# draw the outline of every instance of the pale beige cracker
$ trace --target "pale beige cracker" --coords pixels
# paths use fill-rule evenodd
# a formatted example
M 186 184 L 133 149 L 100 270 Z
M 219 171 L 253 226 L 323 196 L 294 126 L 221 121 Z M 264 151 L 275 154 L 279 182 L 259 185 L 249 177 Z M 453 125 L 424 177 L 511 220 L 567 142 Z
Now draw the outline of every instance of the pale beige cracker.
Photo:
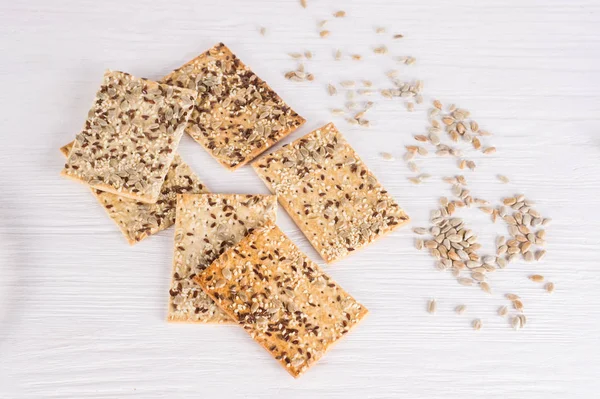
M 151 204 L 156 202 L 180 140 L 196 100 L 197 92 L 154 82 L 121 72 L 109 70 L 105 73 L 102 84 L 82 130 L 76 137 L 75 144 L 67 159 L 62 175 L 79 181 L 97 189 Z
M 186 131 L 212 155 L 217 161 L 230 170 L 234 170 L 250 161 L 303 124 L 305 120 L 289 107 L 272 89 L 233 54 L 222 42 L 213 47 L 163 78 L 161 82 L 171 85 L 197 90 L 199 94 L 196 106 L 188 124 Z
M 368 313 L 367 309 L 346 292 L 295 246 L 272 222 L 247 236 L 220 257 L 194 280 L 204 289 L 227 314 L 235 320 L 260 344 L 269 351 L 290 374 L 297 377 L 319 360 L 332 345 L 348 332 Z
M 171 164 L 163 185 L 158 199 L 154 205 L 119 196 L 115 194 L 91 188 L 92 193 L 107 212 L 110 218 L 116 223 L 128 242 L 132 245 L 151 235 L 155 234 L 170 227 L 175 221 L 177 194 L 188 193 L 204 193 L 208 191 L 200 180 L 186 163 L 185 164 L 177 153 Z M 66 157 L 70 153 L 73 143 L 62 146 L 60 150 Z
M 362 247 L 383 235 L 408 222 L 409 218 L 359 158 L 355 151 L 345 140 L 333 124 L 330 123 L 322 127 L 268 155 L 253 163 L 253 167 L 271 191 L 278 196 L 279 201 L 302 231 L 313 246 L 326 262 L 331 263 Z
M 268 222 L 274 222 L 276 218 L 277 201 L 275 196 L 267 195 L 210 194 L 202 195 L 182 195 L 178 197 L 173 268 L 167 321 L 178 322 L 209 323 L 229 323 L 233 322 L 208 296 L 192 279 L 200 273 L 227 249 L 237 243 L 250 232 Z

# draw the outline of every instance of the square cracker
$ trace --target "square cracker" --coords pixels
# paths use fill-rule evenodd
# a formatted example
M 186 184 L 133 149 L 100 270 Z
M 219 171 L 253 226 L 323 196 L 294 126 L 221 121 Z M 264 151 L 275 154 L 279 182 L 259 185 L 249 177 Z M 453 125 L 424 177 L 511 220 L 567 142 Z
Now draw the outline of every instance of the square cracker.
M 346 292 L 300 251 L 273 223 L 269 223 L 246 237 L 220 257 L 202 273 L 194 279 L 225 312 L 240 324 L 260 344 L 273 355 L 290 374 L 297 377 L 320 359 L 331 346 L 350 330 L 368 313 L 367 309 Z
M 268 155 L 253 163 L 253 167 L 272 192 L 277 195 L 280 202 L 314 247 L 328 264 L 335 261 L 400 226 L 408 223 L 409 218 L 367 168 L 350 145 L 345 140 L 333 124 L 330 123 L 322 127 Z
M 219 162 L 228 169 L 234 170 L 247 163 L 303 124 L 306 121 L 290 108 L 272 89 L 233 54 L 222 42 L 187 63 L 162 79 L 163 83 L 199 91 L 197 103 L 186 130 L 201 145 Z
M 177 322 L 210 323 L 230 323 L 234 322 L 223 313 L 192 279 L 200 273 L 227 249 L 238 242 L 250 232 L 270 221 L 274 222 L 276 218 L 277 201 L 275 196 L 267 195 L 205 194 L 203 195 L 182 195 L 178 197 L 173 268 L 173 274 L 169 300 L 168 321 Z
M 131 246 L 151 235 L 155 234 L 170 227 L 175 221 L 177 194 L 188 193 L 203 193 L 207 192 L 206 188 L 186 163 L 185 164 L 177 153 L 171 164 L 157 201 L 153 204 L 145 203 L 106 192 L 91 188 L 92 193 L 117 225 Z M 63 155 L 68 156 L 74 143 L 70 143 L 60 148 Z
M 77 135 L 74 147 L 67 160 L 62 175 L 75 179 L 97 189 L 151 204 L 156 202 L 196 99 L 197 92 L 166 85 L 134 77 L 126 73 L 108 70 L 105 74 L 100 88 L 82 131 Z

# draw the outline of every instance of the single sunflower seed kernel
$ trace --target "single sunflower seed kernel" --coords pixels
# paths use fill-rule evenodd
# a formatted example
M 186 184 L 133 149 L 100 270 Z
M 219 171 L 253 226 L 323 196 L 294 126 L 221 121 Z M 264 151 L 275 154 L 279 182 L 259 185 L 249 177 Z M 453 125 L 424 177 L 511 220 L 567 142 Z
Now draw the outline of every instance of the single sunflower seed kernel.
M 437 304 L 435 299 L 433 299 L 428 302 L 428 313 L 433 314 L 435 314 L 437 309 Z
M 544 276 L 536 274 L 535 275 L 531 275 L 528 277 L 531 281 L 536 282 L 543 282 L 544 280 Z

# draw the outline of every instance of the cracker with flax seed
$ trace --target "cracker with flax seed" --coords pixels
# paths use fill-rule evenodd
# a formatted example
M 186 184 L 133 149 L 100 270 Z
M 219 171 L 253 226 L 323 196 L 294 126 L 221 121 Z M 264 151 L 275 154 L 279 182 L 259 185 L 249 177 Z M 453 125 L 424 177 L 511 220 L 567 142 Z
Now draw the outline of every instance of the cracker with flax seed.
M 369 311 L 339 286 L 289 240 L 274 223 L 268 223 L 247 236 L 221 256 L 194 279 L 225 313 L 235 320 L 293 376 L 297 377 L 318 361 L 332 345 L 349 332 Z
M 275 222 L 277 203 L 275 196 L 267 195 L 205 194 L 201 195 L 183 195 L 178 197 L 174 256 L 168 315 L 168 321 L 175 322 L 210 323 L 230 323 L 234 322 L 220 310 L 202 289 L 192 281 L 194 277 L 210 265 L 216 258 L 233 245 L 237 243 L 250 232 L 268 222 Z
M 116 223 L 128 242 L 132 245 L 151 235 L 155 234 L 172 226 L 175 222 L 177 194 L 188 193 L 203 193 L 207 192 L 206 188 L 200 180 L 186 163 L 185 164 L 177 153 L 171 164 L 157 201 L 153 204 L 144 203 L 132 199 L 119 196 L 115 194 L 91 188 L 92 193 L 107 212 L 110 218 Z M 63 146 L 60 150 L 67 158 L 74 144 L 73 142 Z
M 171 85 L 199 91 L 197 103 L 186 130 L 201 145 L 219 162 L 228 169 L 235 170 L 250 161 L 303 124 L 305 120 L 289 107 L 272 89 L 233 54 L 222 42 L 215 46 L 164 77 L 161 82 Z
M 409 218 L 359 158 L 355 151 L 345 140 L 333 124 L 330 123 L 254 162 L 253 167 L 272 192 L 278 196 L 279 201 L 302 231 L 313 246 L 327 263 L 331 263 L 372 242 L 379 237 L 407 223 Z
M 97 189 L 147 203 L 155 203 L 160 195 L 161 189 L 189 117 L 196 101 L 197 92 L 154 82 L 121 72 L 108 70 L 105 74 L 83 129 L 77 136 L 64 168 L 61 174 Z

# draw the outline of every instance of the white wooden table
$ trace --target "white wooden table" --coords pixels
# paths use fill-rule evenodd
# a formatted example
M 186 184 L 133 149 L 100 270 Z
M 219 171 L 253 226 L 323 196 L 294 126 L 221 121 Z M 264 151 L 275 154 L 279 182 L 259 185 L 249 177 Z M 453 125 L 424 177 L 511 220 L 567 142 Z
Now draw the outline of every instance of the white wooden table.
M 24 0 L 0 4 L 0 132 L 0 398 L 236 398 L 420 398 L 596 398 L 600 389 L 600 277 L 598 255 L 600 240 L 600 3 L 594 0 L 507 0 L 499 2 L 425 0 L 412 3 L 386 0 L 332 2 L 309 0 L 305 10 L 295 1 L 126 1 Z M 301 379 L 294 380 L 237 326 L 172 325 L 165 322 L 172 253 L 172 228 L 131 248 L 84 187 L 58 176 L 63 163 L 58 147 L 70 141 L 81 126 L 104 70 L 110 68 L 157 79 L 219 41 L 225 42 L 309 122 L 284 142 L 288 142 L 332 120 L 413 219 L 413 226 L 425 225 L 440 196 L 451 194 L 440 176 L 459 173 L 453 159 L 429 157 L 419 163 L 434 178 L 418 187 L 406 181 L 411 174 L 401 159 L 404 147 L 426 128 L 425 106 L 408 114 L 402 103 L 375 96 L 370 129 L 351 126 L 328 111 L 343 104 L 343 97 L 328 97 L 325 85 L 345 79 L 370 79 L 380 88 L 388 81 L 384 73 L 396 66 L 404 77 L 424 79 L 427 104 L 434 98 L 468 108 L 483 127 L 493 132 L 497 155 L 477 158 L 477 172 L 464 172 L 475 195 L 494 201 L 520 191 L 537 202 L 538 209 L 555 220 L 548 230 L 548 255 L 540 264 L 515 263 L 491 276 L 494 295 L 459 286 L 449 274 L 435 271 L 431 257 L 414 249 L 411 228 L 402 229 L 326 270 L 372 311 L 368 318 Z M 248 167 L 230 174 L 186 136 L 179 151 L 213 192 L 266 193 L 266 188 Z M 528 327 L 516 333 L 495 312 L 509 290 L 525 298 Z M 482 212 L 471 210 L 460 213 L 479 234 L 486 250 L 491 251 L 495 234 L 507 234 L 503 224 L 492 225 Z M 282 76 L 297 65 L 286 53 L 310 50 L 316 55 L 305 66 L 317 76 L 313 83 L 294 83 Z M 312 259 L 324 264 L 282 209 L 278 224 Z M 547 276 L 558 288 L 552 297 L 525 277 L 534 272 Z M 334 48 L 365 56 L 362 62 L 332 60 Z M 391 55 L 415 55 L 417 65 L 400 68 Z M 330 38 L 318 37 L 317 22 L 329 18 Z M 427 300 L 435 296 L 440 306 L 435 317 L 425 312 Z M 386 43 L 390 56 L 374 55 L 371 48 Z M 466 314 L 458 317 L 452 309 L 461 302 L 469 306 Z M 510 176 L 511 183 L 503 186 L 495 179 L 496 172 Z M 469 325 L 478 316 L 485 326 L 477 333 Z M 349 16 L 334 20 L 331 13 L 343 8 Z M 393 153 L 395 161 L 382 160 L 381 151 Z M 405 39 L 391 42 L 391 33 L 404 33 Z M 386 36 L 374 33 L 378 25 L 388 29 Z

